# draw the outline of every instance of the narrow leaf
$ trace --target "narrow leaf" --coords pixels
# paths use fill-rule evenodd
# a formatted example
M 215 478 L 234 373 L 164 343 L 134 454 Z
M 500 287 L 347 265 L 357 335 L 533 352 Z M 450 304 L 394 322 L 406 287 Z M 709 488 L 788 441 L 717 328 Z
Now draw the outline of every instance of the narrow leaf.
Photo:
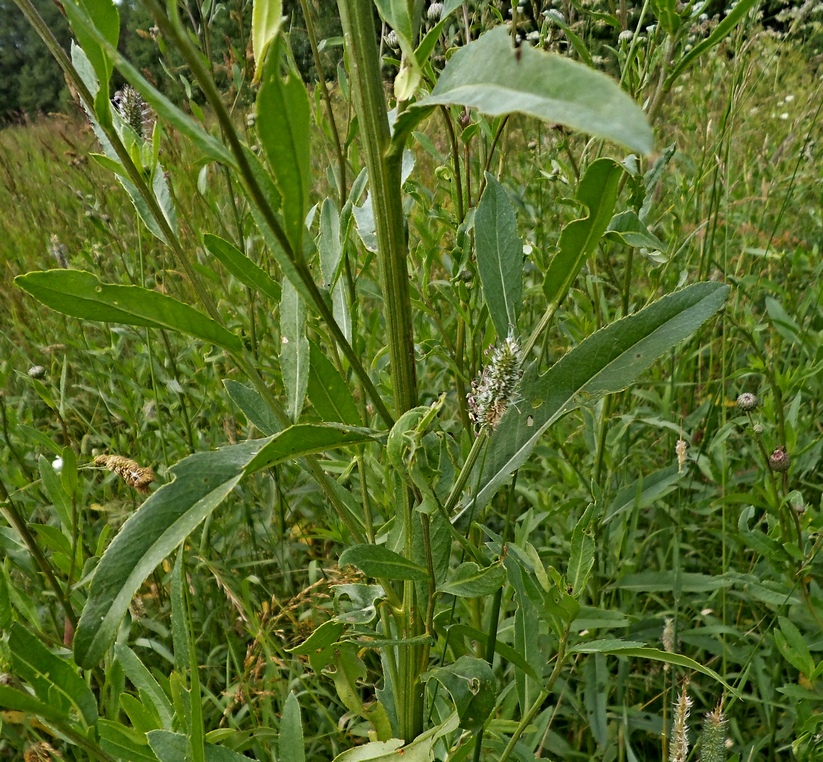
M 72 706 L 78 711 L 86 726 L 93 726 L 97 719 L 97 702 L 91 690 L 69 662 L 55 655 L 44 646 L 37 637 L 20 624 L 16 623 L 12 625 L 8 643 L 14 673 L 34 687 L 35 693 L 42 701 L 67 707 Z
M 499 339 L 505 339 L 516 324 L 522 295 L 523 251 L 522 243 L 517 233 L 517 224 L 513 206 L 504 188 L 489 172 L 485 173 L 487 185 L 475 215 L 477 264 L 486 303 Z
M 567 581 L 573 596 L 579 597 L 588 581 L 589 576 L 594 563 L 595 551 L 595 543 L 593 539 L 589 520 L 584 524 L 585 514 L 575 527 L 572 534 Z
M 566 355 L 542 376 L 537 375 L 533 366 L 527 371 L 521 386 L 522 401 L 509 408 L 492 436 L 476 499 L 478 507 L 485 506 L 509 475 L 526 461 L 536 443 L 551 424 L 576 406 L 579 395 L 586 394 L 589 398 L 623 390 L 658 358 L 695 331 L 724 304 L 729 290 L 727 285 L 706 282 L 696 284 L 666 296 L 635 314 L 622 319 L 595 333 Z
M 578 187 L 575 198 L 589 209 L 589 216 L 570 222 L 563 230 L 560 237 L 558 253 L 553 257 L 545 276 L 543 289 L 549 304 L 557 306 L 562 302 L 584 263 L 593 252 L 611 219 L 619 190 L 619 181 L 624 169 L 611 159 L 598 159 L 590 165 Z
M 280 731 L 279 762 L 305 762 L 304 740 L 299 702 L 293 693 L 289 693 L 284 707 Z
M 60 269 L 30 273 L 15 277 L 15 284 L 47 306 L 61 313 L 82 319 L 168 329 L 184 333 L 235 352 L 243 350 L 241 340 L 212 319 L 191 307 L 164 294 L 143 287 L 104 284 L 93 274 L 85 271 Z
M 0 708 L 22 712 L 30 716 L 38 716 L 53 722 L 66 722 L 68 718 L 65 713 L 61 711 L 52 704 L 43 702 L 26 692 L 9 687 L 5 685 L 0 685 Z
M 344 423 L 354 426 L 361 426 L 360 415 L 349 387 L 334 365 L 314 342 L 310 342 L 310 360 L 311 370 L 308 382 L 308 397 L 315 410 L 324 421 Z
M 281 431 L 282 427 L 277 417 L 260 394 L 254 390 L 239 382 L 229 379 L 224 381 L 224 385 L 233 402 L 237 405 L 249 421 L 265 436 L 271 436 Z
M 285 78 L 281 77 L 281 52 L 278 40 L 265 60 L 262 82 L 256 102 L 258 135 L 281 195 L 284 221 L 287 236 L 296 255 L 301 256 L 303 251 L 302 243 L 310 189 L 310 170 L 309 161 L 311 126 L 309 101 L 306 89 L 299 75 L 290 69 Z
M 428 573 L 426 569 L 383 546 L 373 545 L 356 545 L 345 550 L 338 561 L 341 567 L 350 564 L 359 568 L 367 575 L 372 577 L 399 580 L 428 580 Z
M 425 109 L 434 105 L 457 104 L 476 108 L 483 113 L 493 116 L 519 112 L 617 142 L 646 155 L 652 148 L 652 132 L 641 109 L 609 77 L 563 57 L 542 52 L 525 45 L 515 50 L 511 43 L 511 35 L 505 27 L 498 27 L 484 34 L 477 40 L 459 49 L 448 62 L 431 94 L 416 104 L 413 109 Z
M 159 684 L 132 649 L 121 643 L 116 643 L 114 649 L 116 658 L 126 675 L 144 699 L 150 702 L 165 728 L 171 728 L 173 721 L 173 711 L 170 701 L 161 688 Z
M 252 47 L 255 65 L 253 83 L 258 83 L 267 51 L 272 42 L 281 29 L 283 18 L 282 0 L 254 0 L 252 15 Z
M 208 251 L 238 280 L 245 285 L 263 294 L 276 303 L 280 302 L 281 294 L 281 286 L 248 257 L 231 243 L 215 235 L 205 234 L 203 241 Z
M 299 294 L 289 281 L 285 280 L 283 284 L 280 318 L 281 334 L 281 349 L 280 358 L 282 377 L 287 392 L 289 417 L 296 422 L 300 416 L 305 398 L 308 384 L 310 363 L 309 344 L 306 335 L 306 306 Z

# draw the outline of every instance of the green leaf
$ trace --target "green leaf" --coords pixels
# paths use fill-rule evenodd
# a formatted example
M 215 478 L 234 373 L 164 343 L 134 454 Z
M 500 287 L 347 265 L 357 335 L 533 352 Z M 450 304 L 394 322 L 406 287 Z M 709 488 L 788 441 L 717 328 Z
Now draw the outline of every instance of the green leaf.
M 808 677 L 815 671 L 815 664 L 806 641 L 799 629 L 787 618 L 780 616 L 778 618 L 780 630 L 774 632 L 775 639 L 782 654 L 786 660 L 800 672 Z
M 535 681 L 541 680 L 534 668 L 529 664 L 521 653 L 511 646 L 497 639 L 495 645 L 495 652 L 503 658 L 510 662 L 520 670 L 527 676 Z M 454 636 L 462 636 L 476 641 L 485 649 L 488 639 L 488 634 L 468 625 L 457 624 L 449 627 L 449 632 Z
M 280 315 L 281 343 L 280 363 L 283 380 L 287 393 L 289 416 L 295 423 L 299 418 L 305 399 L 309 377 L 310 360 L 308 340 L 306 336 L 306 306 L 298 293 L 287 279 L 283 284 Z
M 57 656 L 47 649 L 40 640 L 20 624 L 16 623 L 11 628 L 8 645 L 11 655 L 12 666 L 16 675 L 32 685 L 38 698 L 52 705 L 57 703 L 61 707 L 75 707 L 87 726 L 93 726 L 97 719 L 97 703 L 91 690 L 68 661 Z
M 575 645 L 569 648 L 569 653 L 616 653 L 623 650 L 639 648 L 645 647 L 645 643 L 637 641 L 627 641 L 615 638 L 608 638 L 582 642 Z
M 188 759 L 188 739 L 184 734 L 162 730 L 155 730 L 147 734 L 149 744 L 160 762 L 181 762 Z M 248 758 L 226 747 L 205 744 L 205 762 L 248 762 Z
M 434 105 L 457 104 L 476 108 L 483 113 L 493 116 L 515 113 L 529 114 L 545 121 L 556 123 L 619 143 L 643 154 L 650 153 L 653 144 L 652 133 L 643 112 L 619 86 L 607 76 L 561 56 L 544 53 L 526 45 L 515 50 L 511 43 L 511 35 L 505 27 L 498 27 L 484 34 L 477 40 L 459 49 L 448 62 L 431 94 L 416 104 L 413 109 L 425 109 Z
M 474 598 L 488 595 L 496 591 L 505 583 L 506 577 L 505 571 L 499 563 L 482 569 L 475 562 L 464 562 L 457 567 L 446 582 L 438 588 L 440 592 L 464 598 Z
M 61 711 L 52 704 L 43 702 L 26 692 L 0 684 L 0 708 L 23 712 L 28 715 L 36 715 L 49 721 L 62 723 L 68 720 L 66 713 Z
M 655 235 L 650 232 L 634 211 L 628 210 L 614 216 L 608 226 L 606 233 L 608 239 L 621 242 L 629 246 L 637 248 L 644 248 L 657 251 L 664 251 L 667 247 Z
M 306 641 L 291 649 L 285 649 L 289 653 L 307 656 L 313 670 L 318 673 L 332 661 L 334 648 L 345 628 L 345 623 L 335 620 L 329 620 L 320 625 L 309 637 Z
M 652 10 L 666 33 L 670 36 L 674 36 L 682 24 L 682 20 L 677 11 L 677 0 L 651 0 Z
M 457 710 L 461 727 L 473 732 L 479 732 L 494 708 L 497 700 L 497 684 L 491 666 L 484 660 L 468 656 L 461 656 L 457 661 L 447 667 L 433 669 L 427 675 L 429 679 L 437 679 L 450 694 Z
M 60 478 L 46 458 L 41 455 L 38 459 L 38 468 L 42 483 L 54 507 L 63 528 L 71 532 L 71 500 L 63 488 Z
M 250 422 L 265 436 L 271 436 L 281 431 L 282 427 L 277 417 L 259 393 L 243 384 L 233 380 L 229 379 L 224 381 L 224 385 L 233 402 L 237 405 Z
M 666 86 L 670 87 L 680 74 L 705 53 L 725 39 L 732 30 L 749 12 L 753 8 L 759 4 L 759 0 L 739 0 L 708 36 L 696 45 L 677 62 L 666 79 Z
M 372 440 L 375 435 L 370 429 L 352 427 L 334 423 L 306 423 L 292 426 L 266 440 L 257 440 L 265 443 L 258 453 L 249 461 L 245 468 L 245 474 L 250 474 L 296 458 L 344 446 L 363 443 Z
M 69 445 L 63 448 L 61 456 L 63 462 L 60 474 L 61 484 L 66 495 L 70 497 L 76 492 L 78 484 L 78 476 L 77 457 L 74 451 Z M 71 530 L 71 521 L 67 526 Z
M 320 233 L 317 242 L 324 286 L 331 291 L 333 313 L 334 317 L 347 339 L 351 342 L 351 317 L 344 283 L 340 276 L 342 270 L 345 232 L 341 236 L 340 221 L 340 216 L 334 203 L 328 197 L 323 203 L 321 210 L 320 225 Z
M 159 684 L 132 649 L 122 643 L 117 643 L 114 647 L 115 657 L 122 667 L 125 674 L 139 692 L 144 701 L 148 701 L 151 705 L 163 724 L 164 728 L 168 729 L 172 727 L 174 714 L 172 706 L 168 698 L 161 688 Z
M 428 580 L 428 573 L 426 569 L 381 545 L 372 545 L 366 544 L 351 547 L 344 551 L 339 560 L 339 566 L 354 565 L 363 571 L 367 576 L 395 580 Z
M 257 133 L 282 197 L 282 208 L 286 233 L 296 256 L 302 256 L 303 250 L 302 243 L 310 189 L 310 166 L 309 162 L 311 129 L 309 100 L 305 86 L 297 73 L 290 69 L 285 78 L 281 77 L 281 52 L 278 38 L 267 57 L 264 66 L 262 82 L 256 100 L 257 122 Z
M 361 426 L 361 421 L 357 407 L 348 385 L 333 364 L 326 356 L 317 344 L 310 342 L 310 362 L 311 370 L 308 382 L 308 397 L 318 415 L 325 421 L 344 423 L 353 426 Z
M 148 745 L 145 734 L 139 732 L 120 723 L 104 719 L 99 719 L 98 726 L 101 748 L 119 760 L 126 762 L 157 762 L 157 758 Z
M 508 409 L 491 439 L 476 499 L 479 507 L 485 506 L 509 475 L 526 461 L 535 445 L 545 431 L 564 414 L 578 405 L 582 394 L 590 398 L 624 389 L 658 358 L 695 331 L 724 304 L 729 290 L 727 285 L 706 282 L 696 284 L 666 296 L 635 314 L 622 319 L 593 334 L 566 355 L 542 376 L 537 375 L 533 366 L 528 369 L 521 385 L 522 400 Z M 471 509 L 471 502 L 464 510 Z
M 671 664 L 695 671 L 710 677 L 720 683 L 733 695 L 739 700 L 744 700 L 739 692 L 724 680 L 718 673 L 688 657 L 652 648 L 640 647 L 624 647 L 625 643 L 618 641 L 616 647 L 610 649 L 606 647 L 597 653 L 609 653 L 620 656 L 628 656 L 648 659 Z
M 543 290 L 550 304 L 557 306 L 562 302 L 584 263 L 593 252 L 610 221 L 618 195 L 620 178 L 624 169 L 611 159 L 598 159 L 589 166 L 577 189 L 576 198 L 589 209 L 589 216 L 570 222 L 561 232 L 558 252 L 553 258 L 545 275 Z
M 118 323 L 179 331 L 235 352 L 243 351 L 241 339 L 210 318 L 191 307 L 164 294 L 137 286 L 128 286 L 104 284 L 93 274 L 85 271 L 60 269 L 30 273 L 15 277 L 15 284 L 47 306 L 64 314 L 88 320 Z
M 80 0 L 76 3 L 71 0 L 62 4 L 77 39 L 84 50 L 100 82 L 104 84 L 107 93 L 112 70 L 112 61 L 96 36 L 99 35 L 107 42 L 116 48 L 120 32 L 120 17 L 116 5 L 110 0 Z
M 596 545 L 592 533 L 592 524 L 591 511 L 587 510 L 577 523 L 572 534 L 567 580 L 572 595 L 579 597 L 586 585 L 594 563 Z
M 459 725 L 459 718 L 456 711 L 442 723 L 418 736 L 410 743 L 404 746 L 401 739 L 393 739 L 384 742 L 375 741 L 345 751 L 334 758 L 333 762 L 399 762 L 430 762 L 434 757 L 434 748 L 438 740 L 442 737 L 450 735 Z
M 82 667 L 91 668 L 100 661 L 117 633 L 121 620 L 133 597 L 145 579 L 231 492 L 243 476 L 245 467 L 269 440 L 264 439 L 243 443 L 212 452 L 197 453 L 182 460 L 170 469 L 174 480 L 155 491 L 125 523 L 100 560 L 91 583 L 88 600 L 80 618 L 74 641 L 75 659 Z
M 0 566 L 0 629 L 5 630 L 9 628 L 13 620 L 13 616 L 11 603 L 5 569 Z
M 513 206 L 504 188 L 490 173 L 485 172 L 487 185 L 475 214 L 475 224 L 477 264 L 483 290 L 483 294 L 498 336 L 502 341 L 516 325 L 522 296 L 523 250 L 522 242 L 517 233 L 517 224 Z
M 643 475 L 627 486 L 619 490 L 606 512 L 604 524 L 609 522 L 620 515 L 633 509 L 639 510 L 647 507 L 676 489 L 682 475 L 679 471 L 677 463 L 648 475 Z
M 255 64 L 253 83 L 258 83 L 268 49 L 280 31 L 283 21 L 283 15 L 282 0 L 254 0 L 252 15 L 252 47 Z
M 290 692 L 286 700 L 280 727 L 279 762 L 305 762 L 305 757 L 303 733 L 299 703 L 296 696 Z
M 281 288 L 279 284 L 235 246 L 229 242 L 213 234 L 206 234 L 203 239 L 204 244 L 209 252 L 238 280 L 245 285 L 266 296 L 274 302 L 279 303 L 281 296 Z

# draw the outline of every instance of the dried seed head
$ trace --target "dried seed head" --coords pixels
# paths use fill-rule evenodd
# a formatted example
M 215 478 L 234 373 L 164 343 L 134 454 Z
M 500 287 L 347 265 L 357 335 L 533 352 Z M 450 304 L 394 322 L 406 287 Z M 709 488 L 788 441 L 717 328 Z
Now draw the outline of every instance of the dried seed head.
M 754 393 L 744 392 L 737 397 L 737 408 L 743 412 L 750 412 L 757 408 L 760 403 L 758 398 Z
M 688 446 L 686 441 L 682 439 L 678 439 L 675 446 L 675 450 L 678 467 L 678 473 L 682 473 L 687 457 L 687 448 Z
M 706 714 L 704 719 L 703 732 L 700 743 L 700 762 L 723 762 L 726 758 L 726 740 L 725 736 L 727 721 L 723 712 L 721 702 L 714 710 Z
M 670 739 L 670 762 L 686 762 L 688 755 L 689 746 L 687 721 L 692 703 L 685 686 L 674 705 L 673 721 Z
M 429 21 L 435 22 L 440 20 L 442 14 L 443 8 L 443 2 L 432 2 L 427 11 L 427 17 Z
M 69 268 L 68 258 L 67 256 L 68 252 L 67 247 L 60 240 L 56 234 L 51 234 L 49 241 L 48 250 L 49 254 L 57 263 L 61 267 L 65 269 Z
M 43 378 L 46 374 L 46 368 L 41 365 L 36 365 L 29 368 L 28 372 L 28 376 L 34 379 L 38 380 Z
M 400 45 L 398 37 L 394 30 L 391 30 L 385 35 L 384 40 L 387 46 L 392 49 L 395 50 L 399 49 Z
M 47 742 L 39 742 L 27 748 L 24 754 L 24 762 L 53 762 L 53 760 L 62 759 L 62 755 L 58 752 Z
M 114 95 L 114 104 L 119 114 L 125 123 L 141 138 L 145 138 L 150 117 L 151 110 L 136 90 L 129 85 L 126 85 Z
M 94 460 L 94 464 L 105 468 L 116 473 L 130 486 L 142 493 L 148 493 L 150 484 L 155 481 L 155 475 L 152 469 L 142 467 L 133 460 L 118 455 L 99 455 Z
M 769 465 L 772 471 L 783 473 L 788 471 L 790 467 L 790 456 L 782 446 L 776 448 L 769 457 Z
M 522 355 L 519 343 L 511 334 L 502 344 L 494 348 L 489 362 L 483 369 L 478 378 L 473 381 L 471 393 L 467 397 L 471 417 L 480 429 L 494 429 L 509 406 L 519 401 L 518 392 L 522 372 L 521 367 Z

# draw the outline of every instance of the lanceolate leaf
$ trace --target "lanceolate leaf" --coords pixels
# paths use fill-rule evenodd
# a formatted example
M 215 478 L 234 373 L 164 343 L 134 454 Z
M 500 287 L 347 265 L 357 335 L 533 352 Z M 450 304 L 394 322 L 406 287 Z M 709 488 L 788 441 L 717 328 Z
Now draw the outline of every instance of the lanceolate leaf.
M 253 81 L 258 82 L 268 48 L 281 28 L 283 20 L 282 0 L 254 0 L 252 15 L 252 46 L 255 64 L 255 68 Z
M 297 698 L 293 693 L 289 693 L 285 703 L 281 724 L 280 733 L 279 758 L 280 762 L 305 762 L 304 742 L 300 708 Z
M 281 286 L 248 257 L 231 243 L 217 236 L 210 234 L 206 234 L 203 240 L 206 247 L 211 254 L 221 262 L 226 269 L 243 284 L 263 294 L 276 303 L 280 302 L 281 294 Z
M 274 45 L 266 57 L 263 73 L 263 79 L 256 102 L 258 135 L 282 197 L 284 223 L 291 246 L 297 257 L 302 255 L 302 243 L 309 195 L 310 181 L 309 155 L 311 130 L 309 101 L 305 86 L 299 76 L 293 71 L 289 70 L 285 79 L 281 75 L 281 55 L 279 41 L 275 41 Z
M 383 546 L 373 545 L 357 545 L 347 549 L 340 557 L 339 562 L 340 567 L 350 564 L 356 566 L 369 576 L 389 579 L 406 580 L 428 580 L 428 573 L 426 569 Z
M 75 706 L 87 726 L 93 726 L 97 718 L 97 705 L 94 695 L 83 679 L 77 674 L 70 663 L 52 653 L 33 635 L 22 625 L 16 623 L 12 626 L 8 644 L 14 673 L 34 687 L 36 695 L 43 701 L 53 705 L 57 704 L 63 707 Z
M 523 250 L 522 243 L 518 235 L 514 209 L 504 188 L 488 171 L 485 175 L 487 184 L 475 216 L 477 263 L 485 300 L 499 338 L 504 340 L 516 323 L 522 296 L 522 278 Z
M 506 577 L 505 571 L 501 565 L 497 564 L 481 569 L 475 562 L 465 562 L 456 568 L 444 585 L 440 586 L 439 591 L 444 593 L 466 598 L 482 597 L 490 594 L 498 589 L 504 584 Z
M 29 273 L 15 278 L 15 284 L 47 306 L 64 314 L 88 320 L 118 323 L 179 331 L 236 352 L 242 351 L 242 340 L 208 317 L 191 307 L 164 294 L 137 286 L 128 286 L 104 284 L 94 275 L 85 271 L 61 269 Z
M 227 391 L 232 399 L 251 423 L 265 436 L 271 436 L 282 430 L 279 420 L 266 402 L 258 392 L 236 381 L 230 379 L 223 382 Z
M 0 708 L 8 710 L 19 711 L 31 716 L 38 716 L 53 722 L 64 722 L 68 720 L 67 716 L 52 704 L 40 701 L 29 693 L 0 684 Z
M 281 349 L 280 358 L 282 377 L 287 392 L 289 417 L 294 421 L 298 420 L 305 399 L 309 377 L 310 360 L 309 345 L 306 335 L 306 306 L 298 293 L 288 280 L 284 280 L 280 314 L 281 334 Z
M 505 27 L 497 27 L 457 51 L 447 64 L 431 94 L 414 106 L 422 110 L 433 105 L 458 104 L 476 108 L 483 113 L 493 116 L 519 112 L 617 142 L 645 154 L 652 150 L 652 132 L 642 111 L 616 83 L 605 75 L 563 57 L 542 52 L 525 45 L 515 50 L 511 43 L 511 35 Z
M 354 426 L 361 425 L 360 415 L 348 385 L 333 364 L 325 355 L 320 347 L 311 341 L 310 348 L 311 370 L 308 383 L 308 398 L 318 414 L 324 421 L 345 423 Z
M 611 220 L 618 193 L 619 180 L 623 172 L 622 168 L 611 159 L 598 159 L 590 165 L 578 187 L 576 198 L 589 209 L 588 217 L 572 221 L 561 232 L 558 252 L 552 260 L 546 273 L 543 285 L 544 292 L 550 304 L 560 305 L 588 256 L 592 253 Z
M 253 440 L 211 452 L 202 452 L 188 457 L 170 468 L 174 480 L 155 491 L 126 522 L 100 560 L 90 586 L 89 597 L 79 622 L 74 641 L 75 660 L 83 667 L 90 668 L 98 663 L 116 635 L 122 617 L 143 581 L 231 492 L 243 476 L 277 463 L 348 443 L 365 441 L 370 433 L 366 430 L 311 424 L 289 428 L 267 439 Z
M 696 284 L 664 297 L 637 313 L 622 319 L 595 333 L 566 355 L 542 376 L 536 375 L 533 365 L 525 374 L 521 388 L 522 400 L 508 409 L 491 439 L 476 499 L 479 507 L 485 506 L 511 473 L 526 461 L 536 443 L 551 424 L 576 406 L 580 396 L 594 397 L 623 390 L 659 357 L 691 334 L 724 304 L 729 290 L 726 285 L 706 282 Z

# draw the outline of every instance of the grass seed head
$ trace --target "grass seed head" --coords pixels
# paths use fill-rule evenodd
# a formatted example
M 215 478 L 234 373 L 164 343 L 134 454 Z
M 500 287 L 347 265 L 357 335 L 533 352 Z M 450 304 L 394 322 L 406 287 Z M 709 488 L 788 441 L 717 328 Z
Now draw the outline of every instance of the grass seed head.
M 700 743 L 700 762 L 724 762 L 726 758 L 726 727 L 727 721 L 722 709 L 722 701 L 714 710 L 706 714 L 704 719 L 703 732 Z
M 471 393 L 467 397 L 471 417 L 480 429 L 494 429 L 510 405 L 516 403 L 519 399 L 518 391 L 522 374 L 521 366 L 522 354 L 519 344 L 511 334 L 502 344 L 494 348 L 489 362 L 483 369 L 478 378 L 473 381 Z
M 155 475 L 151 468 L 142 467 L 131 459 L 116 455 L 99 455 L 94 460 L 94 464 L 105 468 L 116 473 L 130 486 L 142 493 L 148 493 L 150 484 L 155 481 Z
M 123 121 L 141 138 L 146 138 L 147 129 L 150 119 L 151 110 L 136 90 L 127 84 L 114 95 L 114 103 Z
M 687 722 L 692 704 L 692 700 L 688 695 L 686 687 L 684 687 L 674 705 L 674 713 L 670 741 L 670 762 L 687 762 L 689 746 Z

